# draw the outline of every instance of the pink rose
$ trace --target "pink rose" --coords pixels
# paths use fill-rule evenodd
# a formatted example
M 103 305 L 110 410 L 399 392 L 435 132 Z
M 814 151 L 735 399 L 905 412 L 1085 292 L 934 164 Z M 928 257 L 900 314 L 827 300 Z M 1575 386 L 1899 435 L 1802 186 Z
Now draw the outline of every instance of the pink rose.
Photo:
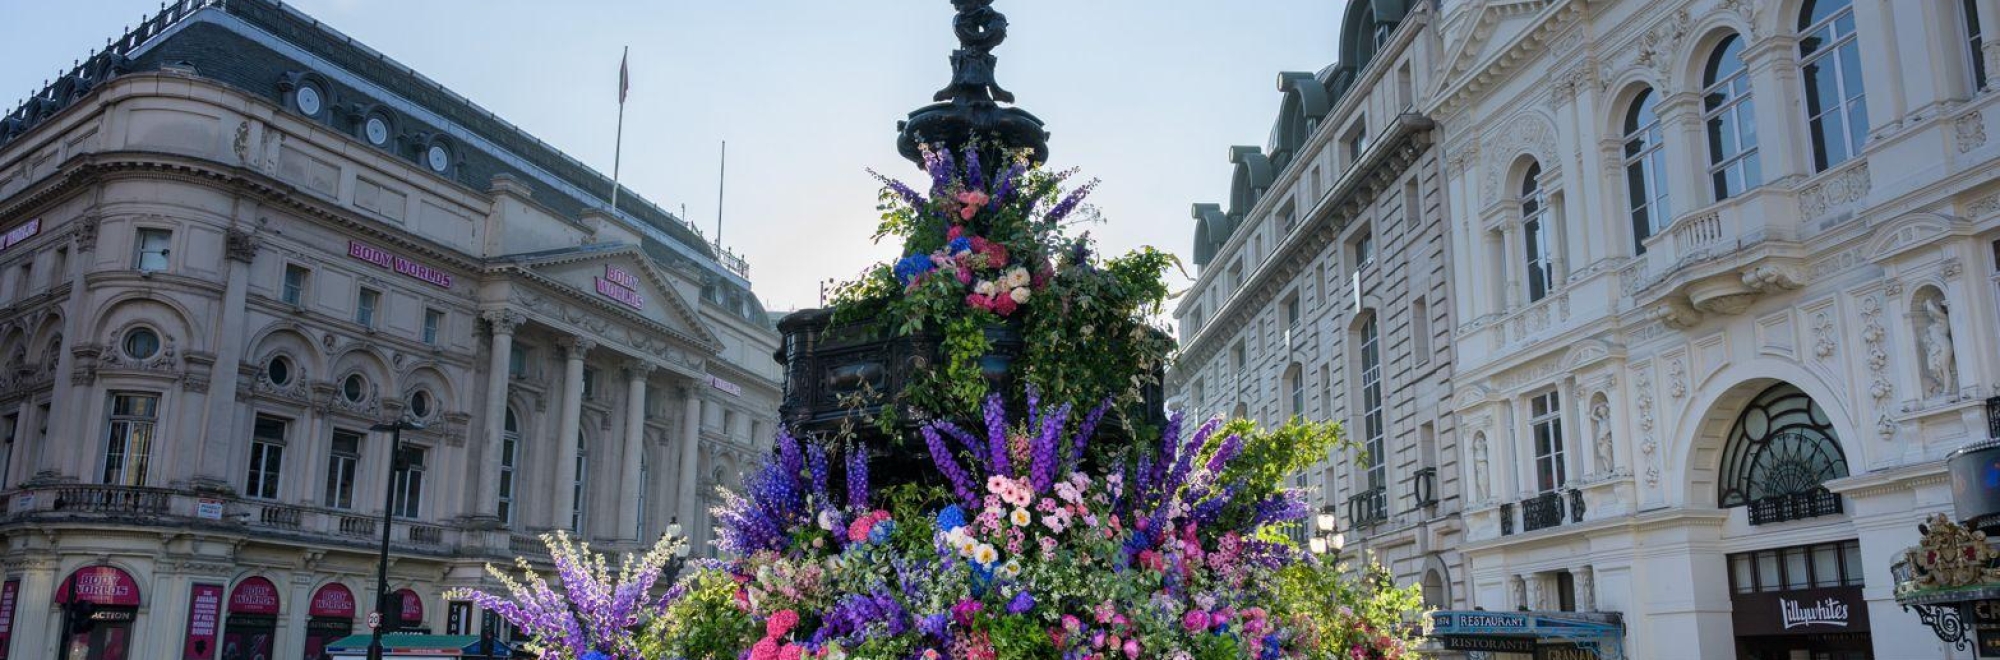
M 1140 646 L 1137 639 L 1125 639 L 1122 649 L 1127 658 L 1136 658 L 1139 656 Z
M 871 517 L 863 516 L 854 521 L 848 528 L 848 533 L 849 541 L 857 543 L 866 541 L 873 526 L 876 521 Z
M 989 195 L 982 191 L 975 190 L 960 192 L 957 199 L 963 204 L 974 207 L 984 207 L 990 200 Z
M 1191 609 L 1184 615 L 1182 623 L 1184 627 L 1190 632 L 1200 632 L 1206 629 L 1209 624 L 1209 617 L 1208 613 L 1198 609 Z
M 994 297 L 991 301 L 991 310 L 1002 316 L 1006 316 L 1016 311 L 1018 305 L 1011 297 L 1004 295 Z

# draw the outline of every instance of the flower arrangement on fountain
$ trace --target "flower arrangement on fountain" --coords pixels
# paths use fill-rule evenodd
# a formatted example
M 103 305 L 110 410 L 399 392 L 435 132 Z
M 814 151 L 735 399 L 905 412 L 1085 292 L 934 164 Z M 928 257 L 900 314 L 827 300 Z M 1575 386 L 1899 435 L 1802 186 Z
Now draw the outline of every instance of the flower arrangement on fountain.
M 1072 406 L 1043 406 L 1030 392 L 1027 418 L 1011 425 L 998 397 L 987 399 L 981 428 L 967 429 L 941 420 L 920 431 L 939 482 L 872 489 L 863 452 L 780 436 L 773 457 L 717 509 L 719 549 L 734 557 L 684 581 L 641 642 L 649 657 L 777 660 L 824 658 L 967 659 L 1024 658 L 1412 658 L 1411 630 L 1401 622 L 1416 610 L 1413 591 L 1371 581 L 1346 583 L 1335 565 L 1298 550 L 1286 533 L 1306 515 L 1301 493 L 1283 488 L 1279 476 L 1298 463 L 1314 461 L 1339 441 L 1332 425 L 1294 425 L 1270 434 L 1213 419 L 1185 434 L 1180 416 L 1171 419 L 1158 442 L 1121 469 L 1090 473 L 1083 458 L 1106 406 L 1074 419 Z
M 1171 337 L 1147 323 L 1162 307 L 1167 291 L 1162 275 L 1177 263 L 1171 255 L 1146 247 L 1109 259 L 1099 256 L 1088 233 L 1071 236 L 1070 227 L 1097 220 L 1086 200 L 1096 181 L 1064 190 L 1075 171 L 1051 171 L 1031 165 L 1026 151 L 1004 155 L 1006 167 L 987 167 L 978 144 L 955 150 L 926 146 L 922 150 L 928 186 L 924 192 L 880 174 L 882 219 L 874 238 L 901 240 L 904 255 L 836 288 L 836 318 L 887 318 L 898 333 L 933 332 L 942 336 L 942 363 L 897 395 L 902 409 L 929 412 L 975 410 L 988 393 L 979 361 L 992 347 L 988 329 L 1002 324 L 1018 329 L 1023 346 L 1016 383 L 1037 386 L 1047 399 L 1083 407 L 1108 394 L 1120 405 L 1137 402 L 1172 348 Z M 1112 424 L 1130 427 L 1120 408 L 1114 408 Z M 881 421 L 885 429 L 895 425 L 894 408 Z

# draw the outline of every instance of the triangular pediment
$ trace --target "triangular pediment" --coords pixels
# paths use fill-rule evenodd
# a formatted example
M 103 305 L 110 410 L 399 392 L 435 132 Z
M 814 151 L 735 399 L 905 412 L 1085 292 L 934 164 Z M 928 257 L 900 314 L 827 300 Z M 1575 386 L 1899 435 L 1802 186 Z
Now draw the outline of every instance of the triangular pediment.
M 517 263 L 547 283 L 572 290 L 577 298 L 620 313 L 635 316 L 680 335 L 680 339 L 711 349 L 720 347 L 720 340 L 700 318 L 698 313 L 677 290 L 669 275 L 650 260 L 637 245 L 620 244 L 611 246 L 593 246 L 519 259 Z

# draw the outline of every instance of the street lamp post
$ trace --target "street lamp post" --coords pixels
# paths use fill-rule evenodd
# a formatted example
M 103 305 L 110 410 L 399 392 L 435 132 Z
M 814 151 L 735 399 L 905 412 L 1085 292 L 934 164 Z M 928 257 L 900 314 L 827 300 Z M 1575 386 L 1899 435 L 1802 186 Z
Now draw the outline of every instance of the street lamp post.
M 1314 554 L 1324 556 L 1330 554 L 1337 557 L 1344 546 L 1344 537 L 1336 531 L 1337 519 L 1336 509 L 1330 504 L 1321 508 L 1316 517 L 1316 528 L 1309 542 L 1309 548 Z
M 388 599 L 388 569 L 396 486 L 395 471 L 399 463 L 401 450 L 400 435 L 402 430 L 420 430 L 424 428 L 424 424 L 406 419 L 400 419 L 392 423 L 379 423 L 372 426 L 370 431 L 387 431 L 391 433 L 391 441 L 389 451 L 389 472 L 386 479 L 384 507 L 382 518 L 382 531 L 379 556 L 376 595 L 376 608 L 370 622 L 371 638 L 367 653 L 368 660 L 381 660 L 383 656 L 383 628 L 387 623 Z

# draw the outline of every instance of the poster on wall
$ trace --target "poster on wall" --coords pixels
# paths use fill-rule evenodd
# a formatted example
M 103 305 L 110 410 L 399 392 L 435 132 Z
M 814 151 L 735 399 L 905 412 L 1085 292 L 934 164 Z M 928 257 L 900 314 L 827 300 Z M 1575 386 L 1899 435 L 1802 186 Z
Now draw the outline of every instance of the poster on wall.
M 191 590 L 188 620 L 184 642 L 183 660 L 214 660 L 221 610 L 223 586 L 215 584 L 193 584 Z
M 19 580 L 7 580 L 0 588 L 0 660 L 7 660 L 11 637 L 11 633 L 18 594 Z

